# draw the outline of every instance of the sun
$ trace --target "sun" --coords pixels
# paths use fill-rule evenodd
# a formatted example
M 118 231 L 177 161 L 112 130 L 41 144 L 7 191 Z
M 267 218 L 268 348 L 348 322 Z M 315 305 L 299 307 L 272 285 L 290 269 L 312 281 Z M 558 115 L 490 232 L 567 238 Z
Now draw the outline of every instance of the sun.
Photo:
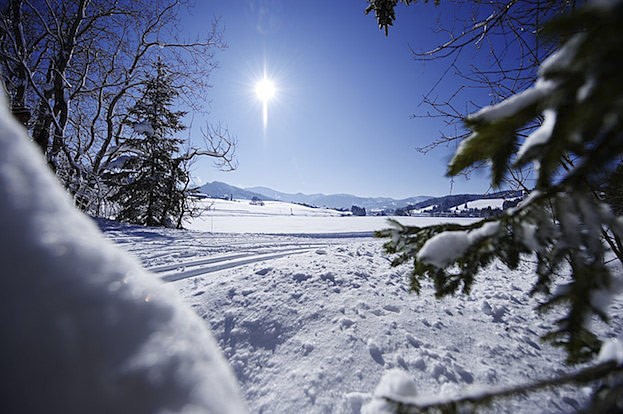
M 258 99 L 264 103 L 266 103 L 274 97 L 276 90 L 274 83 L 270 79 L 265 78 L 258 81 L 255 86 L 255 91 Z
M 255 91 L 257 98 L 261 101 L 262 105 L 263 123 L 264 131 L 266 131 L 268 120 L 268 102 L 274 97 L 276 93 L 276 89 L 275 85 L 268 77 L 264 76 L 264 78 L 257 81 L 255 85 Z

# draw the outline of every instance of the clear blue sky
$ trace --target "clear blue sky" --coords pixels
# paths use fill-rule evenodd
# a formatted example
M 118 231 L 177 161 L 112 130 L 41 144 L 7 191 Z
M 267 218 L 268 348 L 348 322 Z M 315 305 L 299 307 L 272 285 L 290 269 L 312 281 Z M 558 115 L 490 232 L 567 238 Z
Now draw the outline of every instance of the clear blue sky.
M 238 138 L 238 170 L 224 174 L 213 168 L 210 158 L 195 163 L 194 173 L 202 182 L 223 181 L 240 187 L 265 186 L 284 192 L 322 193 L 349 193 L 361 196 L 387 196 L 397 198 L 419 195 L 443 195 L 450 193 L 450 180 L 444 176 L 447 163 L 455 147 L 444 147 L 424 155 L 417 152 L 416 147 L 425 145 L 439 136 L 445 125 L 441 119 L 412 119 L 411 114 L 423 110 L 417 106 L 446 68 L 447 62 L 420 62 L 414 61 L 408 48 L 425 49 L 445 39 L 432 31 L 436 19 L 446 13 L 443 8 L 419 3 L 398 9 L 397 20 L 388 37 L 378 29 L 373 15 L 364 15 L 366 2 L 362 0 L 206 0 L 198 2 L 192 14 L 183 23 L 190 34 L 208 26 L 214 17 L 220 18 L 228 48 L 215 56 L 221 67 L 214 72 L 209 121 L 227 124 L 231 133 Z M 262 105 L 255 95 L 254 85 L 265 69 L 277 88 L 276 96 L 268 105 L 268 125 L 264 131 L 262 120 Z M 488 178 L 482 174 L 468 180 L 456 177 L 451 193 L 485 192 L 488 188 Z M 435 92 L 442 94 L 457 87 L 459 80 L 449 75 Z M 198 136 L 202 118 L 194 117 L 193 134 Z

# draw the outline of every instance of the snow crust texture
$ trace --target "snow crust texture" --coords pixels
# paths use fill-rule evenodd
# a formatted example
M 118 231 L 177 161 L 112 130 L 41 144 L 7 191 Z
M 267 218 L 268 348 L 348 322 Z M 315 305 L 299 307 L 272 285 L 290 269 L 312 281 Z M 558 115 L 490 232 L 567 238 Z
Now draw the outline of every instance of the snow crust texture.
M 2 411 L 14 413 L 132 413 L 183 412 L 238 413 L 246 411 L 234 377 L 204 322 L 181 301 L 176 292 L 142 269 L 139 263 L 103 237 L 92 221 L 74 209 L 33 145 L 29 144 L 24 131 L 9 115 L 4 100 L 0 97 L 0 208 L 2 282 L 0 293 L 0 371 L 4 377 L 1 391 Z

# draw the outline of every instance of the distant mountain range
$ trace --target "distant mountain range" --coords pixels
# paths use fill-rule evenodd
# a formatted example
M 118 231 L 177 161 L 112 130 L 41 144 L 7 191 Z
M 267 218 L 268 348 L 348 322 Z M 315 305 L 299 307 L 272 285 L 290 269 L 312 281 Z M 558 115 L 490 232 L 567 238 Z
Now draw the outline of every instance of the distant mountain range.
M 245 199 L 250 200 L 255 198 L 266 201 L 270 200 L 290 202 L 314 206 L 341 209 L 349 209 L 353 206 L 363 207 L 367 210 L 395 210 L 398 215 L 407 214 L 408 210 L 420 209 L 435 205 L 441 211 L 447 211 L 451 208 L 478 199 L 512 198 L 521 196 L 521 191 L 503 191 L 486 194 L 461 194 L 438 197 L 422 196 L 416 196 L 403 199 L 397 199 L 382 197 L 360 197 L 349 194 L 335 194 L 331 195 L 319 194 L 309 194 L 298 193 L 294 194 L 284 193 L 265 187 L 253 187 L 244 189 L 216 181 L 202 186 L 199 191 L 212 197 L 231 197 L 235 199 Z
M 368 209 L 366 210 L 377 209 L 393 209 L 392 210 L 419 203 L 432 198 L 428 196 L 416 196 L 398 200 L 393 198 L 379 197 L 375 198 L 367 197 L 360 197 L 349 194 L 334 194 L 330 195 L 320 194 L 312 194 L 310 195 L 299 193 L 294 194 L 284 193 L 265 187 L 254 187 L 244 189 L 217 181 L 203 185 L 199 191 L 210 196 L 217 197 L 231 196 L 235 199 L 253 199 L 253 197 L 263 200 L 273 200 L 290 202 L 322 207 L 350 209 L 354 205 Z

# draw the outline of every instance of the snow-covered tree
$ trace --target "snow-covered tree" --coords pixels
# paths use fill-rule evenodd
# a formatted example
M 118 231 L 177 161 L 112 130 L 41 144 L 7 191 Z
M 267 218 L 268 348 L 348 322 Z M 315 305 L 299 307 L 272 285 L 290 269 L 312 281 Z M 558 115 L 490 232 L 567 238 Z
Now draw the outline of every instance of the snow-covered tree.
M 221 28 L 217 21 L 207 25 L 205 33 L 188 33 L 179 24 L 179 19 L 186 14 L 191 2 L 187 0 L 160 0 L 156 2 L 145 0 L 7 0 L 0 2 L 0 77 L 4 83 L 12 111 L 27 127 L 30 137 L 40 148 L 59 179 L 73 196 L 77 205 L 82 209 L 96 215 L 106 215 L 108 189 L 102 176 L 109 168 L 109 163 L 118 158 L 119 137 L 127 135 L 128 125 L 125 121 L 130 107 L 138 97 L 141 77 L 158 55 L 176 76 L 180 93 L 186 106 L 194 111 L 205 111 L 211 71 L 217 66 L 214 57 L 215 51 L 224 47 Z
M 173 136 L 186 128 L 181 121 L 186 112 L 175 111 L 171 108 L 179 94 L 171 79 L 166 65 L 159 59 L 155 64 L 155 74 L 148 76 L 145 81 L 143 94 L 129 112 L 129 119 L 135 132 L 132 137 L 125 140 L 118 167 L 109 174 L 110 184 L 117 189 L 111 200 L 119 204 L 120 208 L 117 218 L 122 221 L 151 226 L 170 226 L 177 221 L 184 208 L 188 195 L 184 190 L 188 175 L 183 166 L 184 157 L 180 155 L 180 147 L 185 140 Z
M 392 238 L 385 246 L 389 252 L 398 254 L 392 264 L 397 265 L 413 260 L 412 289 L 419 293 L 423 279 L 432 280 L 438 297 L 459 292 L 469 293 L 480 269 L 497 259 L 510 268 L 516 268 L 523 256 L 534 255 L 537 277 L 531 293 L 541 297 L 540 312 L 559 311 L 553 327 L 543 339 L 566 349 L 569 363 L 588 361 L 600 350 L 601 340 L 595 333 L 592 322 L 597 319 L 607 322 L 609 299 L 621 284 L 613 275 L 609 259 L 622 257 L 623 222 L 602 199 L 601 193 L 596 190 L 607 176 L 612 174 L 623 152 L 623 3 L 619 0 L 594 1 L 569 15 L 556 19 L 547 25 L 542 35 L 565 39 L 560 48 L 542 63 L 533 86 L 497 104 L 483 108 L 465 120 L 471 134 L 463 141 L 449 164 L 448 175 L 453 176 L 481 162 L 490 165 L 492 186 L 499 186 L 508 172 L 533 164 L 536 168 L 536 187 L 524 201 L 499 217 L 483 220 L 467 226 L 448 224 L 419 228 L 392 223 L 393 228 L 380 232 L 380 236 Z M 621 381 L 615 381 L 611 392 L 606 392 L 606 399 L 617 395 L 623 388 Z M 539 125 L 526 136 L 520 132 L 534 121 Z M 599 374 L 606 377 L 617 364 Z

